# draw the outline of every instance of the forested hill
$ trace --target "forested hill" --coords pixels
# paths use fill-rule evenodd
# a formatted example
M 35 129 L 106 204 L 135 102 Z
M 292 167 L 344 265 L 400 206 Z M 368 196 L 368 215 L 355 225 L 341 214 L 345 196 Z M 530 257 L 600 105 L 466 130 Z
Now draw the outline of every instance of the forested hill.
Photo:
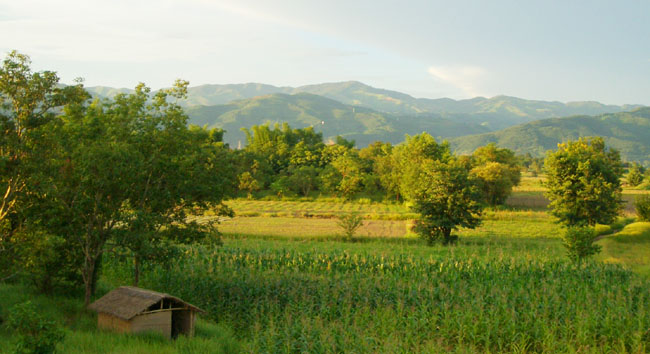
M 372 87 L 356 81 L 326 83 L 296 87 L 279 87 L 257 83 L 218 85 L 202 85 L 188 88 L 188 98 L 184 104 L 188 106 L 206 106 L 226 104 L 234 100 L 248 99 L 264 95 L 281 93 L 286 94 L 309 93 L 329 98 L 348 105 L 361 106 L 381 112 L 403 115 L 429 114 L 434 113 L 447 118 L 463 122 L 483 125 L 490 130 L 496 130 L 540 119 L 576 115 L 593 115 L 628 111 L 638 107 L 634 105 L 607 105 L 592 101 L 567 103 L 531 100 L 505 96 L 498 96 L 491 98 L 478 97 L 464 100 L 455 100 L 447 98 L 434 99 L 416 98 L 404 93 Z M 124 92 L 129 90 L 98 86 L 87 88 L 90 92 L 100 96 L 111 96 L 119 92 Z
M 190 123 L 202 126 L 217 127 L 226 130 L 224 140 L 234 147 L 245 144 L 245 137 L 240 128 L 267 123 L 271 124 L 288 122 L 292 127 L 300 128 L 312 126 L 323 135 L 326 140 L 339 135 L 355 140 L 360 147 L 378 140 L 398 143 L 403 141 L 405 134 L 416 134 L 426 131 L 437 137 L 454 137 L 469 134 L 483 133 L 489 130 L 481 125 L 445 119 L 436 114 L 418 115 L 397 115 L 380 112 L 364 107 L 348 105 L 322 96 L 305 93 L 291 94 L 270 94 L 249 99 L 237 100 L 224 105 L 187 107 L 187 112 L 190 117 Z
M 500 131 L 461 137 L 450 140 L 452 146 L 458 153 L 467 154 L 472 152 L 479 147 L 494 142 L 499 146 L 508 148 L 520 154 L 530 153 L 535 156 L 543 156 L 547 150 L 556 149 L 558 143 L 571 139 L 582 137 L 602 136 L 608 145 L 620 151 L 624 160 L 650 163 L 650 107 L 644 107 L 628 112 L 606 114 L 595 116 L 577 116 L 547 119 L 537 121 L 508 128 Z

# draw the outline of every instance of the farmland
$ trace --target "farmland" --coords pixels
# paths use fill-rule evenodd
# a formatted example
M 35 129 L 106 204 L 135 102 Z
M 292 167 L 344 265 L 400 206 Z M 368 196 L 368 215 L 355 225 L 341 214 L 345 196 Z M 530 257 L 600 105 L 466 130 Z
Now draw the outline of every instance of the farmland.
M 96 331 L 90 314 L 76 314 L 81 304 L 66 298 L 54 298 L 59 305 L 48 311 L 61 311 L 69 326 L 67 339 L 58 346 L 64 352 L 103 352 L 106 347 L 133 353 L 155 349 L 159 352 L 364 352 L 645 352 L 650 344 L 650 290 L 648 248 L 649 223 L 634 223 L 631 217 L 621 218 L 616 229 L 604 225 L 597 228 L 602 233 L 616 232 L 599 241 L 604 250 L 595 260 L 578 267 L 567 260 L 560 236 L 562 229 L 543 208 L 518 205 L 512 200 L 536 202 L 543 192 L 536 179 L 526 177 L 505 208 L 485 210 L 482 224 L 475 229 L 459 229 L 460 242 L 453 246 L 426 246 L 422 240 L 407 231 L 406 225 L 413 216 L 407 205 L 359 200 L 347 202 L 333 199 L 299 200 L 258 200 L 236 199 L 227 202 L 237 216 L 221 220 L 222 246 L 190 246 L 171 264 L 145 266 L 140 286 L 178 295 L 208 311 L 198 323 L 197 338 L 169 343 L 154 336 L 119 336 Z M 131 281 L 131 261 L 111 256 L 106 257 L 98 295 Z M 355 212 L 363 216 L 365 221 L 352 240 L 343 239 L 336 217 Z M 18 300 L 12 287 L 0 289 L 10 303 Z M 53 299 L 36 295 L 35 302 L 47 304 Z M 210 211 L 202 218 L 215 220 Z
M 155 336 L 119 336 L 99 331 L 93 325 L 94 317 L 79 310 L 81 303 L 65 298 L 33 297 L 45 307 L 54 300 L 58 305 L 47 311 L 65 319 L 68 335 L 58 348 L 63 352 L 104 352 L 108 346 L 126 354 L 154 350 L 158 352 L 478 352 L 646 352 L 650 345 L 650 262 L 647 256 L 650 224 L 635 222 L 629 213 L 612 226 L 598 225 L 603 252 L 593 260 L 577 266 L 566 259 L 559 226 L 542 205 L 543 191 L 538 178 L 525 177 L 505 207 L 485 210 L 479 228 L 457 230 L 461 240 L 453 246 L 429 245 L 407 230 L 407 225 L 414 216 L 407 205 L 366 200 L 341 201 L 333 198 L 280 200 L 233 199 L 227 202 L 237 216 L 220 220 L 221 246 L 191 245 L 170 264 L 144 266 L 140 283 L 142 287 L 172 293 L 207 310 L 198 323 L 196 339 L 168 342 Z M 97 295 L 132 281 L 132 261 L 110 255 L 105 258 Z M 339 216 L 354 213 L 364 216 L 363 225 L 352 240 L 344 238 L 337 222 Z M 19 301 L 14 287 L 0 288 L 9 304 Z M 199 220 L 216 220 L 216 216 L 210 211 Z M 626 190 L 627 197 L 644 191 Z
M 222 247 L 211 249 L 197 247 L 187 248 L 187 257 L 174 263 L 168 270 L 156 267 L 148 270 L 143 286 L 172 292 L 207 309 L 210 319 L 233 328 L 250 352 L 325 352 L 424 351 L 429 352 L 520 351 L 596 351 L 635 352 L 645 350 L 650 319 L 650 282 L 618 265 L 592 263 L 579 267 L 566 262 L 560 240 L 540 238 L 524 239 L 498 235 L 493 237 L 467 236 L 458 245 L 425 247 L 415 239 L 377 239 L 353 243 L 334 240 L 308 240 L 304 238 L 272 238 L 249 236 L 226 236 Z M 122 269 L 107 276 L 107 280 L 119 281 L 129 276 L 129 264 L 116 264 L 110 269 Z
M 485 212 L 483 224 L 474 230 L 459 229 L 460 241 L 457 245 L 425 247 L 423 241 L 405 231 L 410 210 L 403 205 L 366 202 L 306 201 L 260 201 L 238 199 L 228 203 L 240 216 L 222 221 L 223 246 L 215 248 L 193 246 L 186 249 L 186 256 L 165 268 L 153 266 L 147 269 L 142 285 L 176 294 L 207 309 L 209 319 L 231 329 L 247 352 L 477 352 L 644 352 L 650 344 L 650 285 L 644 255 L 649 227 L 630 218 L 620 218 L 620 232 L 600 240 L 605 250 L 596 260 L 579 266 L 567 261 L 560 237 L 561 229 L 543 209 L 529 210 L 514 206 Z M 336 224 L 336 216 L 352 212 L 366 216 L 363 226 L 352 241 L 343 239 Z M 113 259 L 104 280 L 110 288 L 130 277 L 130 263 Z M 618 232 L 607 226 L 598 226 L 601 233 Z

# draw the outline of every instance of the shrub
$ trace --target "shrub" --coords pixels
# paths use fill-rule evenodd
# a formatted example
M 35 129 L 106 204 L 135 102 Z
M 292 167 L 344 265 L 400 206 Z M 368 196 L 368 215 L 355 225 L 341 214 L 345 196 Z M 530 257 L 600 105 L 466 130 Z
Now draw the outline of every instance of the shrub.
M 639 221 L 650 221 L 650 195 L 643 195 L 637 197 L 635 203 L 636 212 L 638 217 Z
M 339 216 L 339 221 L 338 219 L 337 225 L 341 227 L 344 232 L 344 236 L 349 239 L 353 237 L 355 233 L 363 224 L 363 216 L 353 213 L 351 214 L 347 214 Z
M 16 353 L 53 353 L 57 343 L 63 340 L 65 333 L 54 321 L 48 320 L 39 315 L 36 308 L 31 302 L 27 302 L 16 305 L 10 309 L 6 325 L 11 330 L 15 332 L 17 338 Z
M 563 244 L 567 250 L 568 257 L 573 261 L 578 263 L 587 258 L 600 252 L 601 246 L 593 244 L 596 236 L 596 233 L 594 229 L 589 227 L 568 227 L 563 237 Z
M 627 181 L 629 185 L 635 187 L 639 185 L 643 182 L 644 178 L 643 172 L 644 174 L 645 170 L 644 172 L 642 165 L 641 167 L 637 162 L 630 167 L 629 172 L 627 177 Z

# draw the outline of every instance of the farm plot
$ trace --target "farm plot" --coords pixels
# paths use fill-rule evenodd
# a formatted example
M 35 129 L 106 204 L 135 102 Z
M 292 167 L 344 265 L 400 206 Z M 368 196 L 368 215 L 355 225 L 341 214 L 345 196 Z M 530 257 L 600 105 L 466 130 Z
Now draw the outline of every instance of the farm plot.
M 251 352 L 599 352 L 645 352 L 650 340 L 645 334 L 650 326 L 650 282 L 616 265 L 592 263 L 577 267 L 565 261 L 560 240 L 546 239 L 493 239 L 466 237 L 459 245 L 426 247 L 423 243 L 394 243 L 384 239 L 366 243 L 323 242 L 226 237 L 222 247 L 214 249 L 195 247 L 188 248 L 185 255 L 164 268 L 150 267 L 143 278 L 143 285 L 176 294 L 208 311 L 210 318 L 232 327 Z M 128 277 L 130 263 L 112 264 L 112 269 L 123 269 L 124 276 Z

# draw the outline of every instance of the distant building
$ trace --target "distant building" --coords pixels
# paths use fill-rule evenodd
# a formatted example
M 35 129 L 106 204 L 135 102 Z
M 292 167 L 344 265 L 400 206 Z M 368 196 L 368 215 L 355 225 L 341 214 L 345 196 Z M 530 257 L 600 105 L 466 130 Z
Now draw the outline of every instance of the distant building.
M 180 334 L 194 336 L 194 326 L 196 318 L 196 313 L 205 311 L 176 297 L 166 294 L 134 287 L 124 286 L 113 290 L 90 305 L 89 309 L 98 312 L 98 328 L 113 330 L 118 332 L 133 333 L 149 331 L 158 332 L 169 338 L 174 338 Z

